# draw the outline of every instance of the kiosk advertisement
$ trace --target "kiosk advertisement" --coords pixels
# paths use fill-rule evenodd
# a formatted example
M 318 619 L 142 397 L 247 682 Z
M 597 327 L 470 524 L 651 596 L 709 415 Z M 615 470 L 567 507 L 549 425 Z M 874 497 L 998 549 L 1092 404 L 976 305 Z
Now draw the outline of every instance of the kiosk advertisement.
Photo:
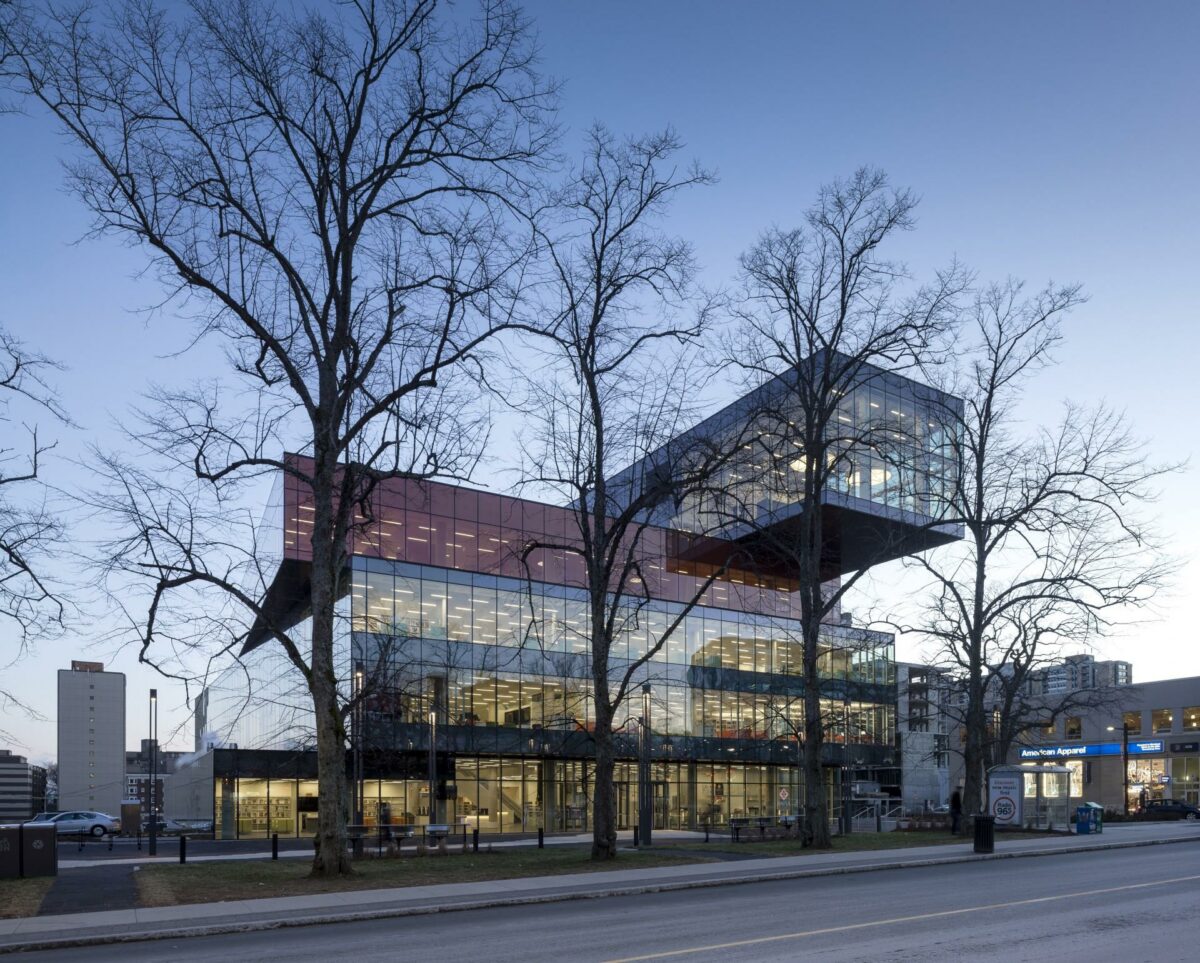
M 996 826 L 1019 826 L 1023 823 L 1021 809 L 1024 792 L 1023 776 L 1022 772 L 994 772 L 989 774 L 988 784 L 989 788 L 988 812 L 995 817 Z

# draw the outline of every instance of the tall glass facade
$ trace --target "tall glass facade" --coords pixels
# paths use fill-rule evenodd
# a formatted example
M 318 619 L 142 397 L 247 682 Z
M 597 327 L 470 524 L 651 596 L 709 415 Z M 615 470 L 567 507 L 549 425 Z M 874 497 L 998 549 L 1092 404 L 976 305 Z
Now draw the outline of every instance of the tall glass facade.
M 372 825 L 444 822 L 484 831 L 583 830 L 591 825 L 593 731 L 591 656 L 583 561 L 573 552 L 577 523 L 571 509 L 452 486 L 395 477 L 382 479 L 359 503 L 335 656 L 342 697 L 362 696 L 350 720 L 347 752 L 364 821 Z M 798 734 L 803 731 L 802 635 L 794 574 L 773 561 L 756 569 L 726 570 L 715 557 L 729 558 L 728 539 L 742 536 L 709 517 L 722 514 L 701 500 L 674 507 L 641 531 L 638 600 L 627 599 L 609 664 L 614 680 L 652 650 L 630 681 L 637 691 L 649 686 L 651 761 L 655 818 L 660 827 L 697 827 L 738 817 L 793 815 L 800 799 Z M 849 428 L 838 473 L 826 496 L 833 521 L 824 578 L 882 560 L 877 544 L 896 554 L 951 540 L 955 533 L 935 530 L 954 465 L 951 399 L 887 372 L 876 372 L 846 393 L 835 419 Z M 893 637 L 840 624 L 825 625 L 818 669 L 824 705 L 826 779 L 862 778 L 897 787 Z M 239 663 L 209 688 L 205 726 L 216 745 L 271 751 L 286 760 L 312 751 L 312 709 L 303 680 L 261 626 L 253 627 Z M 264 767 L 237 753 L 214 779 L 215 819 L 226 836 L 309 829 L 315 803 L 314 773 Z M 304 617 L 312 501 L 295 474 L 287 473 L 263 522 L 279 531 L 262 542 L 280 555 L 279 570 L 264 602 L 271 623 L 291 626 Z M 722 484 L 740 505 L 757 506 L 772 525 L 786 520 L 804 455 L 769 438 L 730 466 Z M 629 826 L 637 797 L 640 697 L 627 701 L 628 718 L 617 718 L 618 820 Z M 754 408 L 747 397 L 719 416 L 727 429 Z M 637 465 L 618 477 L 640 478 Z M 830 792 L 834 809 L 843 793 Z

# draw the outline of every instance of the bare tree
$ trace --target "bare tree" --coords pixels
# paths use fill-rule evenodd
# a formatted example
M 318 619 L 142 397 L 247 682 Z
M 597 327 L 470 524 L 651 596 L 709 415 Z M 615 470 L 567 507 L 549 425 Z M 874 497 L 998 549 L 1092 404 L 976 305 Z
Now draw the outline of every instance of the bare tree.
M 711 175 L 696 167 L 678 171 L 673 158 L 682 146 L 673 131 L 621 142 L 599 126 L 589 133 L 584 162 L 544 216 L 542 234 L 551 271 L 542 296 L 552 321 L 549 337 L 534 347 L 546 364 L 535 366 L 525 406 L 535 427 L 526 440 L 525 484 L 551 490 L 570 505 L 571 521 L 561 540 L 534 540 L 521 549 L 532 580 L 542 551 L 582 559 L 592 692 L 595 763 L 592 859 L 609 860 L 617 854 L 614 776 L 614 732 L 619 712 L 646 667 L 700 596 L 692 597 L 654 639 L 645 635 L 647 608 L 660 581 L 654 569 L 665 561 L 646 544 L 651 513 L 700 484 L 718 455 L 700 439 L 662 449 L 677 436 L 687 416 L 698 368 L 687 355 L 707 321 L 705 305 L 694 303 L 694 263 L 689 245 L 662 232 L 656 223 L 679 191 L 711 181 Z M 642 467 L 618 480 L 620 471 L 636 463 Z M 641 640 L 629 650 L 622 643 L 633 634 Z
M 306 681 L 315 711 L 320 785 L 320 828 L 314 874 L 348 872 L 344 827 L 346 714 L 333 661 L 335 603 L 344 590 L 350 537 L 370 512 L 370 494 L 381 473 L 457 476 L 469 470 L 484 429 L 453 389 L 455 374 L 509 318 L 525 250 L 512 244 L 507 205 L 520 198 L 551 137 L 552 92 L 535 73 L 531 28 L 508 0 L 480 0 L 471 19 L 432 0 L 382 0 L 321 12 L 244 0 L 195 0 L 184 13 L 139 0 L 110 13 L 49 9 L 20 27 L 6 26 L 2 41 L 21 90 L 48 109 L 81 151 L 69 168 L 71 186 L 96 216 L 95 230 L 141 245 L 180 305 L 198 320 L 197 336 L 222 340 L 235 384 L 158 391 L 138 435 L 145 457 L 180 481 L 170 493 L 144 473 L 118 472 L 116 485 L 132 494 L 124 519 L 134 533 L 121 562 L 155 584 L 143 631 L 142 657 L 151 662 L 164 622 L 188 618 L 172 602 L 205 588 L 258 619 Z M 232 567 L 219 520 L 246 484 L 271 470 L 301 485 L 311 500 L 311 605 L 304 635 L 245 588 L 244 570 Z M 280 457 L 289 446 L 305 458 Z
M 926 439 L 868 405 L 863 415 L 852 408 L 854 400 L 882 387 L 889 374 L 917 369 L 937 358 L 939 344 L 954 320 L 958 298 L 967 280 L 957 265 L 937 275 L 929 284 L 901 289 L 909 278 L 903 266 L 883 258 L 879 250 L 898 233 L 912 227 L 915 198 L 907 191 L 891 189 L 883 172 L 863 169 L 822 189 L 800 228 L 768 230 L 741 260 L 741 290 L 733 307 L 735 323 L 726 358 L 755 390 L 745 417 L 753 427 L 731 483 L 714 492 L 700 510 L 712 528 L 754 537 L 756 564 L 788 575 L 799 596 L 805 690 L 804 789 L 810 843 L 821 848 L 831 844 L 822 763 L 825 738 L 820 671 L 823 621 L 834 616 L 842 599 L 875 560 L 896 554 L 898 546 L 881 544 L 857 561 L 829 557 L 837 534 L 826 521 L 830 500 L 845 496 L 881 499 L 890 485 L 918 528 L 932 527 L 940 508 L 913 472 L 913 449 Z
M 50 574 L 51 560 L 65 532 L 58 514 L 48 507 L 43 475 L 44 458 L 56 445 L 45 440 L 33 419 L 16 428 L 13 416 L 37 413 L 65 425 L 70 423 L 48 378 L 59 366 L 0 328 L 0 424 L 5 432 L 0 440 L 0 617 L 12 630 L 13 650 L 3 652 L 3 664 L 9 666 L 22 657 L 32 642 L 57 635 L 64 627 L 65 600 Z M 30 712 L 30 707 L 20 695 L 6 686 L 0 686 L 0 705 L 11 705 Z
M 1050 287 L 1026 298 L 1019 283 L 1011 281 L 979 291 L 969 312 L 971 337 L 962 346 L 963 369 L 950 389 L 965 400 L 952 434 L 960 469 L 948 494 L 951 516 L 966 529 L 960 545 L 920 557 L 913 563 L 933 578 L 931 598 L 919 630 L 938 647 L 940 664 L 959 678 L 964 689 L 964 812 L 979 812 L 983 804 L 984 773 L 1040 715 L 1063 713 L 1070 705 L 1031 707 L 1021 691 L 1032 673 L 1062 652 L 1063 645 L 1086 646 L 1154 595 L 1168 567 L 1138 509 L 1154 497 L 1153 483 L 1168 468 L 1147 463 L 1144 449 L 1122 416 L 1105 408 L 1089 409 L 1068 403 L 1058 425 L 1021 432 L 1018 410 L 1028 378 L 1049 363 L 1059 341 L 1061 317 L 1082 301 L 1078 287 Z

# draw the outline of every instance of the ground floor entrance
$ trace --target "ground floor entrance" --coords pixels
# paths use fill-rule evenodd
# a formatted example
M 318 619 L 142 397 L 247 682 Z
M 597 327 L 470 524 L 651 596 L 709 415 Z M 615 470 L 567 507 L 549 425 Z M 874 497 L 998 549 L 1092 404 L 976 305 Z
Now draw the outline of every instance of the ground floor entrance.
M 423 779 L 365 779 L 351 790 L 361 797 L 362 820 L 367 826 L 451 824 L 486 833 L 519 832 L 583 832 L 591 829 L 594 765 L 586 760 L 459 756 L 454 759 L 453 778 L 442 783 L 431 806 L 429 782 Z M 651 768 L 656 829 L 697 829 L 727 825 L 730 819 L 765 817 L 773 819 L 797 814 L 803 795 L 799 770 L 794 767 L 727 763 L 655 761 Z M 317 782 L 311 779 L 265 779 L 239 773 L 214 779 L 213 816 L 216 838 L 266 837 L 271 834 L 306 835 L 316 830 Z M 617 762 L 615 776 L 618 828 L 629 829 L 637 822 L 638 768 L 635 762 Z M 836 790 L 836 769 L 825 770 L 829 818 L 837 819 L 841 793 Z M 350 812 L 360 807 L 350 802 Z

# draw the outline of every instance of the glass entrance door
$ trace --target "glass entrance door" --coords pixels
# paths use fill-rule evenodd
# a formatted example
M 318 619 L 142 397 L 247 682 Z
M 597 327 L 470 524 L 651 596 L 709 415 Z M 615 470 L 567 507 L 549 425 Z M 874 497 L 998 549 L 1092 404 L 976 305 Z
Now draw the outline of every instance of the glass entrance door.
M 668 828 L 669 806 L 669 784 L 665 781 L 656 781 L 652 783 L 653 797 L 654 829 L 661 830 Z
M 617 830 L 631 828 L 635 821 L 635 807 L 630 804 L 633 796 L 631 783 L 624 781 L 616 781 L 615 785 L 617 818 Z

